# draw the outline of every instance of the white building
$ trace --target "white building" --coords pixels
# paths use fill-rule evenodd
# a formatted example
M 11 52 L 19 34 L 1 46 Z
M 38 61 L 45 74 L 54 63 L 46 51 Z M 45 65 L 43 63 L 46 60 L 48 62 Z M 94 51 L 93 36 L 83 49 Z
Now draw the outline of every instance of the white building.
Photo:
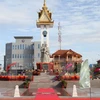
M 14 71 L 18 70 L 17 71 L 21 72 L 23 70 L 29 69 L 33 69 L 36 63 L 36 62 L 40 62 L 41 53 L 40 52 L 40 44 L 42 43 L 38 42 L 32 42 L 33 37 L 29 36 L 25 37 L 26 36 L 15 36 L 14 38 L 16 39 L 15 43 L 7 43 L 6 46 L 4 61 L 4 67 L 5 71 L 6 69 L 9 64 L 16 63 L 15 65 L 11 66 L 10 70 Z

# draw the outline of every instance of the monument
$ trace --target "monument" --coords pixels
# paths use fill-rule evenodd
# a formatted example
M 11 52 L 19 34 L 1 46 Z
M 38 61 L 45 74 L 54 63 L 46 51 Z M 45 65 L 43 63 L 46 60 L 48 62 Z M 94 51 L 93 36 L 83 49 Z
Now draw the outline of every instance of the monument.
M 44 5 L 43 3 L 42 11 L 41 9 L 39 13 L 38 11 L 38 19 L 36 23 L 37 24 L 37 28 L 40 28 L 41 30 L 41 62 L 44 67 L 43 68 L 47 70 L 48 68 L 47 69 L 49 62 L 50 64 L 50 60 L 49 45 L 49 28 L 52 28 L 54 23 L 54 21 L 52 19 L 52 14 L 48 9 L 46 5 L 46 0 L 44 0 Z
M 19 88 L 19 86 L 17 85 L 15 86 L 14 97 L 20 97 Z

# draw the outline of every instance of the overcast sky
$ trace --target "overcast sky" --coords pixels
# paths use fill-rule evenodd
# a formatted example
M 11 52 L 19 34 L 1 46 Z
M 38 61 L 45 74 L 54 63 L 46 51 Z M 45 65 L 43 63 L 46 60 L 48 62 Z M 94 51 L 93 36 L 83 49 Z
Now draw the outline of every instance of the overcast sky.
M 53 13 L 52 18 L 54 21 L 54 27 L 50 29 L 50 52 L 51 54 L 57 50 L 59 49 L 58 38 L 58 23 L 60 22 L 62 29 L 61 27 L 62 39 L 62 49 L 71 49 L 79 53 L 83 56 L 83 60 L 88 59 L 89 59 L 89 63 L 96 63 L 96 62 L 100 57 L 100 0 L 46 0 L 46 5 L 47 3 L 48 9 Z M 4 64 L 3 63 L 3 57 L 5 53 L 5 44 L 11 42 L 15 42 L 14 37 L 15 36 L 32 36 L 34 37 L 33 41 L 39 41 L 40 39 L 40 29 L 36 27 L 36 20 L 38 19 L 37 12 L 39 12 L 43 5 L 43 1 L 45 0 L 0 0 L 0 63 Z

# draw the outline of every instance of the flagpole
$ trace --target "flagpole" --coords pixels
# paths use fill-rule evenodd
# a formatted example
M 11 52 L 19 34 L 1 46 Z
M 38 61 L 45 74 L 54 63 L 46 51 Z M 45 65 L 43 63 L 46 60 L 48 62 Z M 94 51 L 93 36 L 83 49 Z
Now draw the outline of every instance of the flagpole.
M 90 100 L 91 100 L 91 86 L 90 88 Z
M 91 80 L 92 78 L 90 77 L 90 100 L 91 100 L 92 97 L 91 92 L 92 85 L 91 84 Z M 90 71 L 90 75 L 91 75 L 91 69 Z M 93 73 L 92 76 L 93 77 Z
M 60 21 L 58 24 L 58 40 L 60 49 L 61 51 L 61 40 L 62 42 L 61 34 L 61 30 Z
M 91 100 L 91 77 L 90 79 L 90 100 Z

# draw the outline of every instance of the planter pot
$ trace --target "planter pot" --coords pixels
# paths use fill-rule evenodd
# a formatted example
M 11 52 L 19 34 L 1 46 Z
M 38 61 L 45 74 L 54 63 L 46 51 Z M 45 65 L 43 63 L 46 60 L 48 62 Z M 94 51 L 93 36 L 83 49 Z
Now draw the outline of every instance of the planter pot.
M 64 80 L 61 81 L 62 87 L 62 88 L 66 88 L 67 86 L 67 82 Z
M 75 80 L 75 76 L 73 76 L 75 75 L 71 76 L 71 80 Z
M 25 83 L 24 88 L 29 88 L 29 83 L 27 84 L 26 85 Z
M 62 85 L 62 88 L 66 88 L 67 86 Z
M 81 78 L 79 77 L 81 76 L 77 75 L 75 76 L 76 80 L 79 80 Z
M 69 80 L 69 76 L 67 74 L 65 77 L 65 80 Z

